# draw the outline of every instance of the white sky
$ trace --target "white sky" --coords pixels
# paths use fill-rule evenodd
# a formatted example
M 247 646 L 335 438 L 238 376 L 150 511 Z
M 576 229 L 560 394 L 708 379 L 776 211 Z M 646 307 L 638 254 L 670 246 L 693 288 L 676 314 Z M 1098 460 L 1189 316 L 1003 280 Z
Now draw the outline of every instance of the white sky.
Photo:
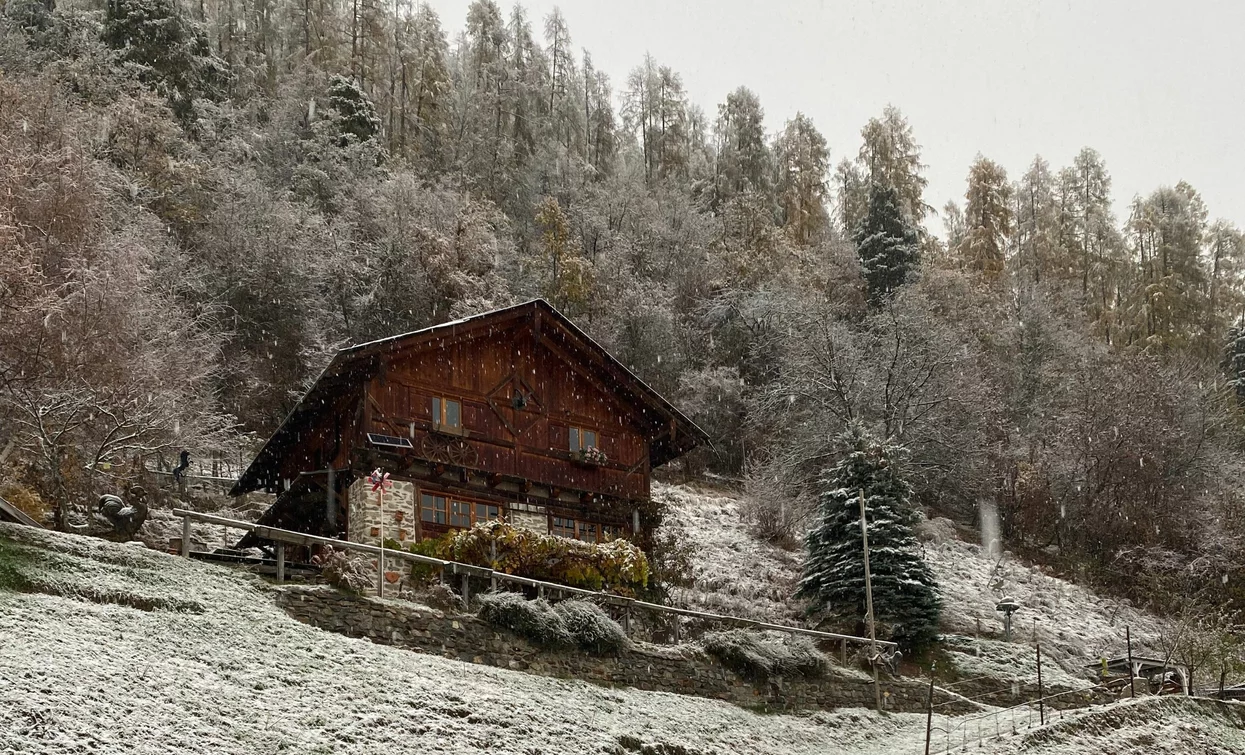
M 1039 153 L 1056 169 L 1068 165 L 1082 146 L 1092 146 L 1104 156 L 1111 175 L 1117 215 L 1122 217 L 1132 197 L 1184 179 L 1202 192 L 1212 215 L 1245 224 L 1245 154 L 1236 138 L 1243 125 L 1245 2 L 1182 1 L 1152 2 L 969 0 L 838 2 L 828 0 L 772 1 L 710 0 L 530 0 L 524 3 L 537 33 L 543 37 L 543 18 L 555 5 L 563 9 L 576 47 L 589 49 L 598 68 L 610 73 L 616 94 L 646 51 L 681 74 L 690 97 L 712 117 L 728 91 L 744 84 L 759 94 L 769 130 L 775 132 L 799 110 L 811 117 L 830 145 L 833 163 L 857 153 L 861 126 L 892 102 L 909 118 L 928 165 L 926 201 L 939 209 L 950 198 L 962 201 L 967 168 L 978 152 L 1003 164 L 1015 180 Z M 464 25 L 468 0 L 431 0 L 452 42 Z M 941 220 L 928 219 L 930 230 L 941 233 Z M 513 3 L 499 0 L 507 15 Z

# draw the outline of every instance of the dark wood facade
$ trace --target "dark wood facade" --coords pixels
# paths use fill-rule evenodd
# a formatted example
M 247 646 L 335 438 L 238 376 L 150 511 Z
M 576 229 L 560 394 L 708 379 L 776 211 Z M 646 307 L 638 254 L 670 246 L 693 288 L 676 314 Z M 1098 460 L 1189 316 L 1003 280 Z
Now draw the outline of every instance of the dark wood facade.
M 529 527 L 543 515 L 552 533 L 591 539 L 645 534 L 651 470 L 705 441 L 703 432 L 542 299 L 341 351 L 258 455 L 233 489 L 235 495 L 262 488 L 281 495 L 261 520 L 267 524 L 341 536 L 349 531 L 347 490 L 376 467 L 415 485 L 414 536 L 428 537 L 491 515 L 519 519 Z

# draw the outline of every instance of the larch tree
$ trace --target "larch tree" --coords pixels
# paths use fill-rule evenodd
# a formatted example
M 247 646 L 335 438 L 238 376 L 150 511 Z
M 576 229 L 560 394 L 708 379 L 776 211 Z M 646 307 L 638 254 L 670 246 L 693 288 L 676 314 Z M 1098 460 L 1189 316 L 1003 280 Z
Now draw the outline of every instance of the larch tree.
M 924 202 L 923 193 L 929 181 L 922 175 L 926 166 L 921 162 L 920 145 L 916 143 L 911 126 L 898 108 L 888 105 L 880 118 L 870 119 L 862 129 L 863 144 L 857 158 L 860 168 L 870 182 L 891 187 L 895 191 L 906 220 L 918 228 L 925 217 L 932 208 Z
M 583 100 L 585 131 L 585 158 L 599 176 L 607 175 L 612 167 L 615 154 L 616 131 L 617 125 L 612 104 L 612 91 L 608 75 L 594 68 L 590 54 L 585 50 L 583 54 Z
M 847 238 L 852 238 L 868 213 L 869 193 L 869 182 L 857 163 L 849 160 L 842 160 L 836 167 L 833 181 L 835 186 L 836 206 L 840 232 Z
M 1245 316 L 1245 235 L 1234 225 L 1220 218 L 1214 222 L 1207 232 L 1206 246 L 1209 283 L 1206 330 L 1208 340 L 1213 340 L 1224 331 L 1226 323 L 1236 321 Z
M 719 208 L 736 195 L 747 192 L 756 193 L 768 197 L 772 189 L 772 156 L 766 143 L 763 123 L 764 113 L 757 95 L 746 87 L 741 87 L 728 94 L 725 102 L 719 105 L 715 133 L 717 148 L 714 206 Z
M 1202 261 L 1202 244 L 1206 229 L 1207 212 L 1199 194 L 1187 183 L 1182 182 L 1173 187 L 1162 187 L 1135 204 L 1128 224 L 1140 275 L 1134 297 L 1140 305 L 1139 314 L 1142 321 L 1134 323 L 1136 334 L 1147 348 L 1162 351 L 1191 344 L 1203 335 L 1208 276 Z
M 775 144 L 775 155 L 778 166 L 777 189 L 783 226 L 796 244 L 807 244 L 827 227 L 829 222 L 826 206 L 828 195 L 829 152 L 824 138 L 805 115 L 799 113 L 788 123 Z
M 906 281 L 919 263 L 918 234 L 905 218 L 897 191 L 891 186 L 874 183 L 871 189 L 867 214 L 858 228 L 854 239 L 867 288 L 867 295 L 871 306 L 880 307 Z
M 1014 191 L 1015 207 L 1016 269 L 1018 277 L 1040 284 L 1058 263 L 1056 256 L 1058 239 L 1058 212 L 1054 195 L 1054 177 L 1047 162 L 1040 155 L 1034 159 Z
M 446 142 L 449 138 L 451 82 L 448 60 L 448 44 L 438 16 L 428 5 L 421 3 L 409 21 L 406 45 L 400 62 L 401 104 L 398 133 L 390 135 L 399 151 L 418 160 L 425 170 L 438 174 L 446 168 Z
M 808 557 L 796 595 L 811 599 L 815 607 L 844 619 L 865 620 L 867 608 L 860 500 L 863 495 L 870 559 L 870 577 L 875 626 L 906 650 L 919 650 L 936 640 L 941 604 L 937 584 L 927 563 L 922 559 L 914 531 L 917 518 L 912 500 L 912 490 L 902 471 L 903 448 L 877 443 L 857 427 L 850 428 L 846 440 L 849 453 L 824 475 L 819 503 L 819 522 L 807 536 Z
M 1012 229 L 1011 189 L 1004 169 L 996 163 L 979 155 L 970 168 L 966 193 L 965 232 L 958 251 L 965 267 L 973 271 L 987 282 L 994 283 L 1001 281 L 1004 273 L 1007 241 Z

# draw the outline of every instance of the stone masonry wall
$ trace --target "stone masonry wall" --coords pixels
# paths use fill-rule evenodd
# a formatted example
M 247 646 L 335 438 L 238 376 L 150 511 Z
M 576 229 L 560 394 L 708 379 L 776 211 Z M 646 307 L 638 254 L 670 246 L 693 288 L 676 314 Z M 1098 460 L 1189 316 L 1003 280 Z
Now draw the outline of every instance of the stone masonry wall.
M 598 657 L 574 651 L 551 652 L 543 650 L 508 632 L 497 629 L 470 615 L 450 615 L 421 606 L 355 596 L 325 587 L 286 586 L 277 592 L 277 601 L 295 620 L 330 631 L 467 662 L 512 669 L 550 677 L 578 679 L 608 687 L 627 687 L 719 699 L 746 707 L 770 710 L 826 709 L 874 706 L 873 680 L 833 672 L 824 679 L 778 679 L 759 685 L 744 679 L 694 646 L 664 647 L 637 645 L 617 657 Z M 928 687 L 912 680 L 883 680 L 884 707 L 893 711 L 921 712 L 925 709 Z M 977 705 L 936 689 L 934 704 L 947 703 L 939 711 L 950 714 L 976 711 Z

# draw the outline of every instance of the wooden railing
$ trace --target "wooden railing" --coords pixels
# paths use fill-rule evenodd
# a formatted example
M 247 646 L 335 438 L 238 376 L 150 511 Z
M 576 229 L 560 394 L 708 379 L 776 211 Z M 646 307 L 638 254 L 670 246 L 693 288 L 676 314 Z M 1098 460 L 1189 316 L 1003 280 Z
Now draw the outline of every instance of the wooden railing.
M 871 642 L 868 638 L 821 631 L 663 605 L 519 576 L 491 569 L 388 548 L 313 535 L 176 508 L 173 513 L 183 519 L 181 545 L 181 555 L 189 558 L 192 521 L 249 531 L 276 544 L 276 575 L 278 583 L 285 580 L 285 545 L 305 546 L 325 546 L 372 555 L 385 559 L 392 558 L 439 568 L 443 576 L 460 575 L 463 600 L 469 601 L 470 578 L 487 579 L 495 589 L 500 582 L 537 588 L 538 594 L 572 595 L 619 607 L 624 612 L 624 629 L 630 632 L 631 612 L 636 609 L 734 625 L 748 628 L 802 635 L 822 640 L 839 642 L 844 658 L 848 642 L 867 645 Z M 893 642 L 878 640 L 875 645 L 892 650 L 897 645 Z M 678 620 L 674 624 L 676 642 L 678 638 Z

